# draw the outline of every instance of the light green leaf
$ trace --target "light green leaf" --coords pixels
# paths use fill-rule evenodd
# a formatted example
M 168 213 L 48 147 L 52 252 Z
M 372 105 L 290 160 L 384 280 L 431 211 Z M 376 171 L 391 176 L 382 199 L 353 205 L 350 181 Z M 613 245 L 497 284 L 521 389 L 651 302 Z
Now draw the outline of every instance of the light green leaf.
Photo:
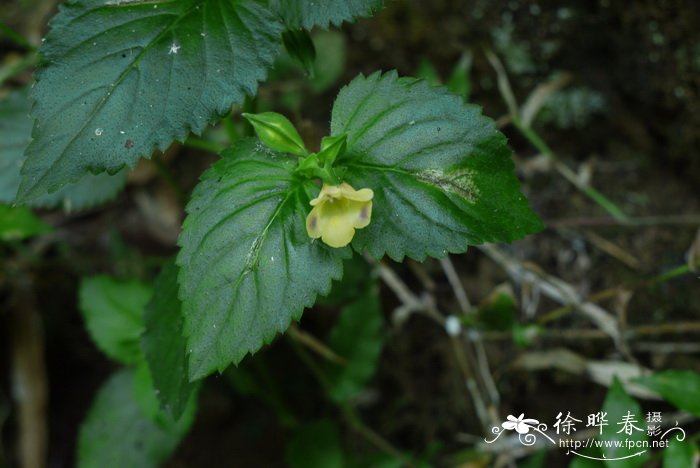
M 178 244 L 182 247 L 176 262 L 180 267 L 179 281 L 188 346 L 190 379 L 200 378 L 216 370 L 223 371 L 231 362 L 238 363 L 248 353 L 253 353 L 300 317 L 304 308 L 313 305 L 317 294 L 328 294 L 332 280 L 342 277 L 342 258 L 350 254 L 349 249 L 332 249 L 317 241 L 312 243 L 306 232 L 305 218 L 310 209 L 309 202 L 318 192 L 316 185 L 293 175 L 295 161 L 281 155 L 259 150 L 258 140 L 245 140 L 222 154 L 223 158 L 204 173 L 187 207 L 187 215 Z
M 20 171 L 25 159 L 23 152 L 31 140 L 32 121 L 29 117 L 30 103 L 25 91 L 10 93 L 7 99 L 0 102 L 0 202 L 13 203 L 20 184 Z M 126 181 L 127 171 L 123 170 L 112 176 L 106 173 L 97 175 L 87 174 L 76 183 L 68 185 L 51 194 L 46 194 L 35 199 L 28 203 L 31 207 L 52 208 L 61 205 L 66 211 L 77 210 L 90 207 L 112 199 L 123 187 Z
M 338 31 L 327 31 L 319 30 L 313 36 L 313 40 L 317 55 L 316 59 L 313 66 L 313 73 L 309 80 L 309 84 L 314 91 L 318 93 L 325 91 L 335 84 L 341 77 L 345 70 L 347 53 L 346 38 L 344 34 Z
M 525 197 L 521 194 L 505 137 L 497 130 L 493 121 L 481 115 L 478 107 L 464 104 L 460 97 L 449 94 L 445 88 L 435 88 L 420 80 L 398 77 L 395 72 L 357 78 L 340 92 L 333 107 L 331 130 L 332 135 L 347 133 L 347 152 L 336 163 L 347 168 L 345 179 L 356 189 L 368 187 L 374 190 L 372 222 L 354 236 L 353 246 L 357 251 L 366 250 L 377 259 L 387 253 L 392 259 L 401 260 L 405 255 L 422 261 L 427 255 L 441 257 L 450 252 L 465 252 L 467 245 L 488 242 L 510 242 L 542 229 L 542 224 L 529 208 Z
M 37 82 L 32 93 L 35 103 L 32 113 L 37 120 L 33 132 L 34 139 L 27 150 L 18 200 L 23 201 L 54 191 L 68 183 L 76 181 L 88 172 L 116 172 L 126 166 L 133 167 L 140 157 L 149 157 L 155 148 L 165 149 L 175 140 L 184 140 L 190 131 L 200 134 L 207 124 L 228 113 L 232 104 L 242 102 L 246 94 L 253 95 L 280 48 L 282 26 L 277 16 L 254 0 L 182 0 L 166 2 L 127 2 L 96 0 L 84 0 L 66 3 L 51 23 L 52 28 L 40 50 L 44 64 L 37 73 Z
M 53 231 L 52 227 L 44 222 L 36 216 L 29 208 L 20 206 L 16 207 L 12 207 L 4 204 L 0 204 L 0 241 L 20 240 Z
M 698 447 L 694 443 L 687 441 L 678 441 L 674 435 L 672 435 L 669 440 L 669 446 L 663 452 L 663 468 L 690 467 L 697 466 Z
M 328 28 L 331 23 L 338 26 L 345 21 L 351 21 L 362 16 L 369 16 L 384 5 L 382 0 L 271 0 L 271 8 L 279 13 L 283 19 L 288 29 L 311 29 L 315 27 Z
M 144 324 L 143 319 L 144 309 L 152 294 L 152 288 L 136 280 L 118 280 L 108 276 L 96 276 L 89 278 L 84 278 L 80 284 L 79 295 L 80 309 L 86 322 L 86 326 L 93 341 L 99 349 L 112 359 L 125 364 L 131 364 L 136 363 L 143 359 L 139 343 L 140 337 L 144 330 Z
M 472 61 L 472 57 L 471 53 L 464 53 L 453 69 L 446 83 L 446 85 L 449 91 L 462 97 L 466 101 L 468 101 L 470 96 L 471 86 L 470 73 Z
M 88 468 L 157 467 L 170 456 L 191 425 L 194 417 L 194 411 L 191 411 L 177 423 L 157 423 L 145 416 L 135 398 L 134 391 L 137 386 L 133 370 L 123 369 L 111 376 L 99 391 L 81 428 L 78 443 L 78 468 Z
M 242 114 L 253 126 L 258 137 L 262 143 L 272 150 L 299 155 L 304 155 L 307 153 L 302 139 L 295 127 L 287 118 L 280 114 L 273 112 L 266 112 L 258 114 L 250 114 L 246 113 Z
M 667 401 L 679 408 L 700 417 L 700 374 L 696 372 L 688 370 L 666 370 L 636 379 L 636 382 L 646 386 L 658 393 Z
M 649 458 L 648 450 L 638 448 L 615 447 L 617 440 L 623 444 L 627 441 L 634 443 L 640 442 L 640 444 L 648 440 L 644 418 L 641 408 L 637 402 L 627 394 L 619 380 L 615 378 L 609 390 L 602 408 L 602 411 L 607 413 L 608 425 L 603 427 L 603 431 L 599 439 L 604 443 L 611 440 L 611 444 L 602 448 L 603 456 L 609 459 L 620 458 L 643 452 L 638 456 L 616 460 L 605 461 L 606 466 L 621 468 L 631 468 L 643 466 Z M 626 431 L 624 421 L 630 414 L 632 419 L 627 419 L 634 427 L 628 426 L 631 432 Z
M 286 461 L 291 468 L 342 468 L 344 464 L 344 458 L 340 437 L 340 430 L 335 422 L 328 420 L 321 420 L 299 427 L 295 432 L 286 449 Z
M 177 282 L 178 268 L 173 262 L 169 262 L 163 268 L 154 285 L 154 295 L 146 307 L 145 314 L 145 332 L 141 340 L 141 345 L 153 379 L 154 386 L 158 391 L 158 398 L 164 410 L 172 415 L 177 420 L 185 409 L 187 403 L 197 386 L 189 382 L 187 366 L 186 340 L 183 334 L 183 322 Z
M 329 391 L 330 396 L 336 401 L 345 401 L 356 397 L 364 388 L 376 370 L 383 343 L 381 310 L 375 285 L 353 303 L 343 308 L 338 324 L 331 330 L 329 342 L 330 347 L 340 356 L 346 359 L 346 363 L 341 364 L 329 363 L 327 371 L 330 386 Z

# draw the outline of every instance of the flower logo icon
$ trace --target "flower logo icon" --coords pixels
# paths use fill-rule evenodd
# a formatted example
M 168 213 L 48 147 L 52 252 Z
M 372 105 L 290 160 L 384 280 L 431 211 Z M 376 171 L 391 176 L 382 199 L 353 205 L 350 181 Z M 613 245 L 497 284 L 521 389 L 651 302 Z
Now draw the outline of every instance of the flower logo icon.
M 539 423 L 539 421 L 534 419 L 524 419 L 524 412 L 517 417 L 510 415 L 507 416 L 507 421 L 502 423 L 502 427 L 507 430 L 516 430 L 520 434 L 527 434 L 531 428 L 535 428 Z

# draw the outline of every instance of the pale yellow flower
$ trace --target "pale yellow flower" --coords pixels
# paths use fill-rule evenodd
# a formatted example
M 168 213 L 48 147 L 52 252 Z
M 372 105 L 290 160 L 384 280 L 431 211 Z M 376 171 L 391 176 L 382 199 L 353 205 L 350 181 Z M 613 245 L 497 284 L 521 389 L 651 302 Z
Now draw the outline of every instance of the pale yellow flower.
M 335 248 L 344 247 L 350 243 L 357 229 L 364 228 L 370 223 L 372 206 L 373 191 L 368 188 L 357 190 L 343 181 L 338 187 L 324 184 L 319 196 L 309 202 L 313 207 L 306 219 L 306 227 L 308 235 L 312 238 L 319 238 L 328 245 Z

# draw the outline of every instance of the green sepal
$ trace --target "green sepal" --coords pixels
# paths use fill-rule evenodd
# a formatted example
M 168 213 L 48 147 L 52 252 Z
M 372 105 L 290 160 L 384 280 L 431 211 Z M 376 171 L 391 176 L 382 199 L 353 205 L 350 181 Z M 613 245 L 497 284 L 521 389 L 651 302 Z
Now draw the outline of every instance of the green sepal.
M 335 136 L 327 136 L 322 139 L 320 152 L 318 153 L 320 161 L 325 165 L 333 165 L 336 159 L 345 153 L 347 146 L 347 133 Z
M 280 114 L 273 112 L 265 112 L 258 114 L 243 113 L 242 114 L 251 124 L 254 128 L 257 135 L 263 144 L 273 150 L 303 156 L 308 154 L 302 139 L 295 127 L 287 118 Z

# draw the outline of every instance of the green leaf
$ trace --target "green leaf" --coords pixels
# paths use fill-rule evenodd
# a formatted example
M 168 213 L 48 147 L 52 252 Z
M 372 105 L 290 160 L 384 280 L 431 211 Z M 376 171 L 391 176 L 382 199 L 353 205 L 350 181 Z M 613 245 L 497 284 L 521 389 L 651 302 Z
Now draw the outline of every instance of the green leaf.
M 690 467 L 697 466 L 696 461 L 696 457 L 698 453 L 698 447 L 691 442 L 685 441 L 679 441 L 672 435 L 669 441 L 669 446 L 663 452 L 663 468 Z
M 348 361 L 342 364 L 329 363 L 327 371 L 330 386 L 329 394 L 334 401 L 346 401 L 358 396 L 375 372 L 381 352 L 383 343 L 381 311 L 375 284 L 352 304 L 343 308 L 339 321 L 330 334 L 329 345 L 337 354 Z
M 261 151 L 256 140 L 247 140 L 222 153 L 223 158 L 204 173 L 187 207 L 187 215 L 178 244 L 182 247 L 176 262 L 180 267 L 179 280 L 189 355 L 189 379 L 197 379 L 217 370 L 221 371 L 232 362 L 237 363 L 248 353 L 253 353 L 288 327 L 292 319 L 299 320 L 304 307 L 313 305 L 317 294 L 328 294 L 332 280 L 342 277 L 342 259 L 350 253 L 349 249 L 332 249 L 319 242 L 312 242 L 306 233 L 305 218 L 310 209 L 309 202 L 319 190 L 315 185 L 294 175 L 295 160 Z
M 599 448 L 593 448 L 591 447 L 581 450 L 581 454 L 585 456 L 578 457 L 574 456 L 567 468 L 601 468 L 606 466 L 602 461 L 589 458 L 584 458 L 587 457 L 598 458 L 598 459 L 602 458 L 602 454 Z
M 437 70 L 433 64 L 427 59 L 424 56 L 420 61 L 415 74 L 419 78 L 425 80 L 432 86 L 436 86 L 442 84 L 442 81 Z
M 658 393 L 666 400 L 675 406 L 681 409 L 700 417 L 700 374 L 696 372 L 688 370 L 667 370 L 636 379 L 635 381 L 653 390 Z
M 321 31 L 314 32 L 313 39 L 316 51 L 316 58 L 313 68 L 313 73 L 309 80 L 309 84 L 316 93 L 320 93 L 327 90 L 339 80 L 345 70 L 347 52 L 346 39 L 345 35 L 337 31 Z
M 30 105 L 26 92 L 13 92 L 0 102 L 0 202 L 10 203 L 14 202 L 19 183 L 19 173 L 24 160 L 23 155 L 24 150 L 31 140 L 31 134 L 32 120 L 28 117 Z
M 346 180 L 357 189 L 368 187 L 374 190 L 372 222 L 354 236 L 353 247 L 359 251 L 366 250 L 377 259 L 386 253 L 397 261 L 406 256 L 420 260 L 429 255 L 438 257 L 465 251 L 468 245 L 489 242 L 510 242 L 542 229 L 542 224 L 530 209 L 513 172 L 514 167 L 505 137 L 497 130 L 493 121 L 481 115 L 478 107 L 464 104 L 460 97 L 449 94 L 445 88 L 430 87 L 426 82 L 409 78 L 399 78 L 395 72 L 383 74 L 376 73 L 368 77 L 360 76 L 341 91 L 333 107 L 331 135 L 347 134 L 347 152 L 336 163 L 347 167 Z
M 309 34 L 306 30 L 300 29 L 296 30 L 285 31 L 282 36 L 283 41 L 285 48 L 291 57 L 297 60 L 301 65 L 306 73 L 311 75 L 313 72 L 313 67 L 316 56 L 316 52 L 314 44 Z
M 511 330 L 515 322 L 515 299 L 511 290 L 496 289 L 478 306 L 478 321 L 488 329 L 502 331 Z
M 29 117 L 30 103 L 25 91 L 10 93 L 7 99 L 0 102 L 0 202 L 13 203 L 20 184 L 20 171 L 25 159 L 23 152 L 31 140 L 32 121 Z M 51 194 L 46 194 L 31 201 L 29 206 L 44 208 L 52 208 L 60 205 L 67 211 L 78 210 L 96 205 L 111 199 L 122 189 L 126 182 L 127 171 L 123 170 L 112 176 L 106 173 L 97 175 L 87 174 L 76 183 L 66 186 Z
M 181 303 L 178 298 L 177 267 L 173 262 L 168 262 L 155 281 L 154 294 L 145 311 L 145 331 L 141 340 L 141 345 L 153 379 L 154 385 L 158 392 L 158 398 L 164 410 L 172 415 L 175 420 L 180 417 L 197 385 L 190 383 L 188 377 L 186 340 L 183 335 L 183 322 L 181 310 Z
M 79 304 L 88 330 L 93 341 L 99 349 L 112 359 L 125 364 L 131 364 L 136 363 L 143 359 L 139 343 L 140 337 L 144 330 L 143 316 L 145 307 L 152 294 L 152 288 L 136 280 L 118 280 L 108 276 L 96 276 L 82 279 L 79 290 Z
M 338 26 L 345 21 L 351 21 L 360 17 L 372 15 L 373 11 L 377 10 L 383 6 L 383 0 L 271 0 L 271 8 L 279 13 L 283 19 L 288 29 L 311 29 L 315 27 L 328 28 L 331 23 Z
M 46 233 L 51 232 L 53 228 L 34 215 L 34 214 L 29 208 L 20 206 L 16 207 L 0 204 L 0 240 L 5 241 L 16 240 L 20 240 Z
M 134 371 L 127 369 L 122 369 L 111 376 L 99 391 L 81 428 L 78 443 L 78 468 L 88 468 L 157 467 L 170 456 L 191 425 L 194 417 L 194 410 L 177 423 L 163 424 L 156 423 L 143 414 L 141 407 L 137 404 L 134 393 L 136 386 Z
M 453 69 L 447 81 L 446 85 L 449 91 L 462 97 L 465 101 L 469 100 L 471 88 L 470 73 L 472 61 L 472 57 L 471 53 L 464 53 Z
M 265 112 L 258 114 L 250 114 L 246 113 L 242 114 L 251 124 L 254 128 L 259 139 L 269 148 L 276 151 L 295 154 L 301 156 L 307 154 L 303 141 L 297 130 L 287 118 L 280 114 L 273 112 Z
M 599 439 L 603 442 L 611 441 L 611 446 L 602 447 L 603 456 L 609 459 L 619 458 L 643 452 L 641 455 L 619 460 L 608 460 L 604 463 L 611 468 L 616 467 L 630 468 L 643 466 L 649 458 L 649 453 L 642 448 L 615 447 L 617 440 L 623 444 L 627 441 L 644 443 L 648 439 L 645 422 L 642 411 L 638 403 L 626 393 L 619 379 L 615 378 L 609 390 L 602 408 L 602 411 L 607 413 L 608 425 L 603 427 L 603 431 Z M 641 430 L 631 428 L 631 434 L 626 433 L 623 419 L 629 415 L 633 418 L 633 425 Z
M 296 430 L 286 449 L 286 462 L 292 468 L 342 468 L 344 464 L 344 458 L 340 437 L 340 430 L 335 422 L 328 420 L 321 420 L 302 426 Z
M 372 287 L 373 282 L 377 278 L 372 274 L 372 269 L 366 261 L 360 256 L 353 256 L 343 262 L 343 276 L 341 280 L 333 283 L 332 289 L 328 295 L 324 297 L 319 297 L 316 304 L 335 305 L 344 305 L 353 302 L 356 298 L 364 295 L 366 290 Z
M 34 139 L 27 150 L 18 200 L 23 201 L 54 191 L 68 183 L 76 181 L 88 172 L 116 172 L 126 166 L 133 167 L 140 157 L 149 157 L 155 148 L 165 149 L 175 140 L 183 141 L 191 130 L 199 135 L 207 124 L 228 113 L 232 104 L 242 102 L 246 94 L 253 95 L 280 48 L 282 26 L 277 16 L 254 0 L 183 0 L 157 3 L 85 0 L 66 3 L 51 23 L 52 28 L 41 49 L 43 65 L 37 73 L 37 83 L 33 90 L 34 106 L 32 113 L 37 120 L 33 132 Z

